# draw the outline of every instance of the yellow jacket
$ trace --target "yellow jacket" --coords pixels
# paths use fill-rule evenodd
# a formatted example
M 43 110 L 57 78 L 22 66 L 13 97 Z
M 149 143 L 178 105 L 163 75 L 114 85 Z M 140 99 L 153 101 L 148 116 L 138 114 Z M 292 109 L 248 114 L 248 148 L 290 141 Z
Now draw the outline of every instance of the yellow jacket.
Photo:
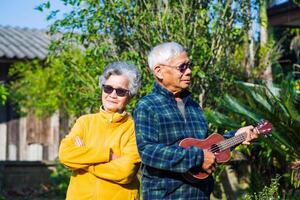
M 76 122 L 71 131 L 61 142 L 59 153 L 60 162 L 62 163 L 73 171 L 68 188 L 66 200 L 81 200 L 85 199 L 94 200 L 134 200 L 139 198 L 138 194 L 139 184 L 136 174 L 139 167 L 140 160 L 136 144 L 133 119 L 125 111 L 121 114 L 117 113 L 109 113 L 101 109 L 99 113 L 86 115 L 79 118 Z M 84 145 L 80 146 L 75 146 L 75 137 L 80 137 Z M 119 157 L 117 159 L 110 161 L 110 152 Z

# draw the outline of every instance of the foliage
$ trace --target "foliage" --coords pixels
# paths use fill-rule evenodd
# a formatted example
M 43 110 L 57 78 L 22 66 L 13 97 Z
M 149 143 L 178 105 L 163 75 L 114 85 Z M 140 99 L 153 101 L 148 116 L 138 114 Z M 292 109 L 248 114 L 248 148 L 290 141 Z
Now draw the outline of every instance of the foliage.
M 255 193 L 252 195 L 246 194 L 243 198 L 243 199 L 248 200 L 276 200 L 280 198 L 278 194 L 278 190 L 279 182 L 280 177 L 278 175 L 276 178 L 272 179 L 270 186 L 268 187 L 265 186 L 262 191 L 258 192 L 260 193 Z
M 284 39 L 285 38 L 281 38 L 281 40 L 277 41 L 275 41 L 271 39 L 269 41 L 266 45 L 260 47 L 259 51 L 257 56 L 259 61 L 254 69 L 253 68 L 252 74 L 254 77 L 258 77 L 262 74 L 265 69 L 267 65 L 276 65 L 282 54 L 284 52 L 281 46 Z M 275 74 L 274 77 L 275 78 L 276 78 Z
M 300 135 L 297 134 L 297 130 L 300 128 L 299 101 L 299 94 L 294 88 L 293 82 L 289 80 L 283 82 L 280 90 L 277 88 L 269 88 L 265 86 L 256 86 L 241 82 L 237 82 L 237 86 L 244 92 L 245 97 L 240 98 L 236 98 L 228 94 L 225 95 L 223 99 L 220 99 L 220 105 L 225 109 L 229 111 L 243 116 L 255 122 L 259 122 L 262 119 L 266 119 L 273 123 L 274 127 L 271 138 L 272 142 L 275 142 L 276 147 L 282 151 L 286 151 L 292 158 L 300 158 L 300 150 L 298 145 L 300 141 Z M 224 118 L 224 116 L 219 113 L 212 113 L 210 114 L 207 115 L 209 119 L 216 123 L 231 127 L 235 126 L 239 124 L 228 118 Z M 211 118 L 213 114 L 217 118 L 215 119 Z
M 24 113 L 33 110 L 39 116 L 52 113 L 56 111 L 60 108 L 64 108 L 68 114 L 79 116 L 83 113 L 95 111 L 99 106 L 100 92 L 98 86 L 98 74 L 103 64 L 94 61 L 89 57 L 87 57 L 85 52 L 82 52 L 78 49 L 65 47 L 65 50 L 60 54 L 58 58 L 50 56 L 46 67 L 41 67 L 41 64 L 37 61 L 29 63 L 19 63 L 13 66 L 9 74 L 18 78 L 18 80 L 12 83 L 11 88 L 14 100 L 18 102 L 22 107 Z
M 52 113 L 56 108 L 65 108 L 70 115 L 78 115 L 92 111 L 99 105 L 99 92 L 96 88 L 98 75 L 103 71 L 103 67 L 109 62 L 117 60 L 129 60 L 138 66 L 142 73 L 142 88 L 137 98 L 133 100 L 129 107 L 129 110 L 133 108 L 138 98 L 151 90 L 153 82 L 153 77 L 147 66 L 147 54 L 151 47 L 159 43 L 169 41 L 177 41 L 186 47 L 196 67 L 193 71 L 194 80 L 191 89 L 196 98 L 200 93 L 204 95 L 204 105 L 216 105 L 214 98 L 215 94 L 221 94 L 232 89 L 233 79 L 245 80 L 247 76 L 242 62 L 236 63 L 236 57 L 241 55 L 242 49 L 236 47 L 247 41 L 246 34 L 251 19 L 245 11 L 249 5 L 244 1 L 238 0 L 224 2 L 220 1 L 202 1 L 194 0 L 188 1 L 184 0 L 154 1 L 133 0 L 119 1 L 90 1 L 74 0 L 70 1 L 64 0 L 64 4 L 72 9 L 69 13 L 64 13 L 63 19 L 58 19 L 59 10 L 53 9 L 49 0 L 37 7 L 39 11 L 52 10 L 48 18 L 54 22 L 49 31 L 59 40 L 52 41 L 50 55 L 43 70 L 39 69 L 35 65 L 27 67 L 27 71 L 22 71 L 21 67 L 15 67 L 13 74 L 20 74 L 21 79 L 12 84 L 12 88 L 18 92 L 17 98 L 24 110 L 34 109 L 39 115 Z M 71 49 L 75 47 L 82 51 Z
M 288 79 L 281 84 L 280 89 L 276 88 L 269 88 L 265 86 L 257 86 L 241 82 L 237 82 L 241 97 L 237 98 L 227 94 L 220 100 L 220 104 L 223 111 L 229 112 L 230 119 L 221 114 L 216 111 L 206 110 L 206 115 L 209 121 L 213 123 L 217 126 L 221 126 L 225 129 L 237 128 L 238 124 L 245 122 L 252 123 L 259 122 L 262 118 L 270 121 L 273 125 L 273 129 L 271 137 L 266 138 L 244 150 L 245 154 L 251 162 L 256 163 L 252 166 L 251 182 L 252 190 L 256 191 L 267 183 L 264 182 L 273 176 L 273 174 L 282 174 L 286 179 L 281 180 L 281 186 L 285 192 L 293 192 L 288 191 L 291 185 L 295 186 L 299 185 L 299 179 L 295 178 L 296 174 L 294 170 L 289 167 L 290 163 L 300 158 L 300 147 L 299 149 L 300 137 L 298 131 L 300 127 L 300 103 L 299 94 L 295 89 L 293 80 Z
M 11 67 L 10 72 L 9 72 L 11 76 L 15 76 L 19 80 L 12 83 L 14 84 L 10 87 L 11 91 L 12 98 L 21 105 L 25 109 L 21 112 L 26 112 L 33 107 L 37 110 L 44 110 L 48 112 L 53 112 L 57 109 L 56 105 L 57 99 L 53 97 L 52 93 L 58 93 L 58 91 L 52 91 L 56 84 L 49 81 L 49 77 L 53 72 L 50 68 L 44 69 L 40 67 L 40 63 L 36 61 L 28 63 L 18 63 Z M 40 101 L 41 98 L 44 101 Z M 38 114 L 40 113 L 36 112 Z
M 57 160 L 56 161 L 56 165 L 55 169 L 52 173 L 50 177 L 54 187 L 53 189 L 57 195 L 65 196 L 63 195 L 65 195 L 69 184 L 69 180 L 71 175 L 71 171 L 66 168 Z
M 300 91 L 300 79 L 296 81 L 295 82 L 295 90 L 296 90 Z
M 0 83 L 0 105 L 4 105 L 7 99 L 8 93 L 8 92 L 5 86 L 3 85 L 5 84 Z

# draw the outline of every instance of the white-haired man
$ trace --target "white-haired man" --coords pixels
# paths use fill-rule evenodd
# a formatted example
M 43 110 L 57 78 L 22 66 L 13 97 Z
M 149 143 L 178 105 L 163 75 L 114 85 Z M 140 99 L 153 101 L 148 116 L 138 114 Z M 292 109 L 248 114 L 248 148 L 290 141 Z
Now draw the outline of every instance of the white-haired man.
M 135 125 L 138 149 L 140 154 L 143 166 L 142 189 L 144 200 L 179 199 L 190 200 L 209 199 L 211 193 L 213 189 L 213 178 L 210 176 L 203 180 L 192 183 L 185 180 L 182 175 L 194 168 L 200 168 L 209 174 L 213 172 L 216 166 L 215 155 L 209 151 L 203 150 L 197 147 L 183 148 L 178 145 L 182 139 L 190 137 L 204 140 L 207 136 L 208 127 L 201 108 L 197 103 L 192 100 L 190 92 L 188 90 L 191 80 L 192 64 L 185 49 L 179 44 L 175 42 L 169 42 L 158 45 L 152 49 L 148 56 L 148 63 L 150 68 L 153 72 L 155 79 L 153 91 L 140 100 L 134 112 Z M 250 140 L 258 136 L 252 130 L 254 126 L 248 126 L 235 131 L 231 132 L 232 135 L 247 131 L 248 134 L 244 144 L 248 144 Z

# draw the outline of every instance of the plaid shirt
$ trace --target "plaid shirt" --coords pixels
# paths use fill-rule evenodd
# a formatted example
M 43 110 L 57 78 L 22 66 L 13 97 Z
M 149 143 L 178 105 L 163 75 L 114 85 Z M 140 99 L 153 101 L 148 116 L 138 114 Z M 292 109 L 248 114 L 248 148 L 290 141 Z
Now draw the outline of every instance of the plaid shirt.
M 207 123 L 203 115 L 203 112 L 197 103 L 192 100 L 190 93 L 186 92 L 184 99 L 185 107 L 185 117 L 183 117 L 178 107 L 173 94 L 162 87 L 155 83 L 152 93 L 142 98 L 139 102 L 135 110 L 134 114 L 137 142 L 138 148 L 141 158 L 143 164 L 142 168 L 143 174 L 142 180 L 143 198 L 145 200 L 179 199 L 186 200 L 194 200 L 208 199 L 213 188 L 213 179 L 211 176 L 204 180 L 200 181 L 196 184 L 189 183 L 182 178 L 182 173 L 186 172 L 193 167 L 202 165 L 203 161 L 203 151 L 196 147 L 190 147 L 186 149 L 179 147 L 179 142 L 183 139 L 189 137 L 203 139 L 207 138 Z

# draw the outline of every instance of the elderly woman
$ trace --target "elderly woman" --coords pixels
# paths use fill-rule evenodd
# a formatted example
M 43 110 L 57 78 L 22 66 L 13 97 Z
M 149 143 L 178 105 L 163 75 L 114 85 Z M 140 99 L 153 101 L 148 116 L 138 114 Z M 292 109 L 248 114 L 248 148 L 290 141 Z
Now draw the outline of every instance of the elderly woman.
M 99 113 L 93 114 L 88 114 L 80 117 L 76 122 L 71 131 L 61 142 L 59 153 L 60 162 L 73 171 L 68 188 L 66 199 L 74 200 L 87 199 L 116 200 L 120 199 L 124 200 L 139 199 L 138 191 L 139 187 L 139 183 L 136 175 L 140 161 L 136 145 L 133 118 L 125 111 L 125 107 L 131 97 L 136 94 L 140 86 L 140 74 L 134 65 L 123 62 L 115 62 L 107 66 L 99 80 L 100 86 L 102 90 L 102 106 Z

